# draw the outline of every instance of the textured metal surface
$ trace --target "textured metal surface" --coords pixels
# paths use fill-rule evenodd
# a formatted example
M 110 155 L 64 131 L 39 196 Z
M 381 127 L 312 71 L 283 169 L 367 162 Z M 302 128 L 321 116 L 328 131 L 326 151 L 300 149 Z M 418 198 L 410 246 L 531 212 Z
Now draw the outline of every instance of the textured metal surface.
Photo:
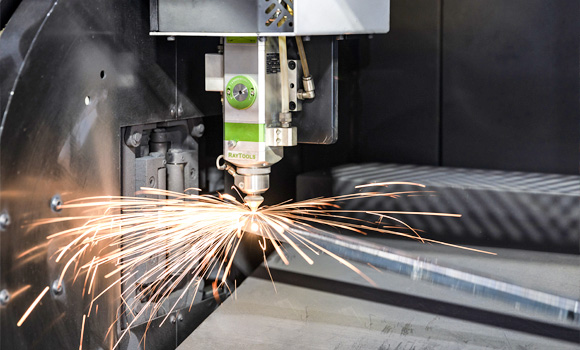
M 539 249 L 555 249 L 577 252 L 580 240 L 580 176 L 524 173 L 402 165 L 369 163 L 357 165 L 349 165 L 333 168 L 327 176 L 317 173 L 301 175 L 298 184 L 298 197 L 302 199 L 322 195 L 318 190 L 323 189 L 323 183 L 330 192 L 323 195 L 336 195 L 356 192 L 354 186 L 372 182 L 407 181 L 425 184 L 426 188 L 403 186 L 390 186 L 385 192 L 412 191 L 433 191 L 415 194 L 396 199 L 374 198 L 343 203 L 343 208 L 359 210 L 395 210 L 457 213 L 464 215 L 459 219 L 408 215 L 401 218 L 411 226 L 424 230 L 429 237 L 446 241 L 477 242 L 492 245 L 508 245 Z M 369 190 L 382 190 L 376 186 Z M 373 220 L 372 215 L 366 218 Z
M 275 253 L 268 261 L 277 292 L 275 292 L 267 271 L 263 268 L 258 270 L 237 289 L 237 299 L 231 298 L 202 324 L 179 348 L 183 350 L 206 346 L 245 349 L 267 348 L 272 349 L 298 348 L 321 349 L 452 349 L 516 348 L 535 349 L 576 349 L 579 342 L 579 328 L 550 323 L 545 320 L 530 320 L 519 310 L 496 301 L 483 299 L 428 283 L 423 283 L 362 264 L 354 264 L 377 283 L 377 288 L 371 287 L 359 276 L 329 257 L 308 252 L 315 262 L 310 266 L 296 253 L 289 250 L 290 265 L 286 267 Z M 562 254 L 532 253 L 498 248 L 498 256 L 487 256 L 414 242 L 392 241 L 381 239 L 376 243 L 393 245 L 410 253 L 475 270 L 494 270 L 497 276 L 531 286 L 547 288 L 551 291 L 579 297 L 576 281 L 571 281 L 568 276 L 577 270 L 577 257 Z
M 67 223 L 31 229 L 28 225 L 36 219 L 58 217 L 74 213 L 52 212 L 50 202 L 56 193 L 66 200 L 95 195 L 119 195 L 121 190 L 120 168 L 121 126 L 169 120 L 202 115 L 192 103 L 178 91 L 171 79 L 155 62 L 155 39 L 148 37 L 149 20 L 146 7 L 135 1 L 23 1 L 0 38 L 1 66 L 0 72 L 2 127 L 0 150 L 0 208 L 11 216 L 11 224 L 0 232 L 0 290 L 6 290 L 13 296 L 0 310 L 1 331 L 0 349 L 79 349 L 82 315 L 87 312 L 90 296 L 82 296 L 84 276 L 74 283 L 68 274 L 61 293 L 48 292 L 21 328 L 15 324 L 43 288 L 51 285 L 60 274 L 63 263 L 55 264 L 53 254 L 65 241 L 48 243 L 46 235 L 70 227 Z M 117 321 L 120 288 L 115 288 L 103 296 L 85 324 L 83 349 L 110 349 L 116 340 L 116 331 L 106 332 Z M 102 290 L 110 279 L 103 279 L 112 267 L 103 266 L 97 273 L 96 290 Z M 169 343 L 176 347 L 176 325 L 168 324 L 169 330 L 158 330 L 164 334 L 170 334 Z M 180 327 L 182 333 L 194 323 L 190 319 Z M 96 253 L 103 247 L 94 247 Z

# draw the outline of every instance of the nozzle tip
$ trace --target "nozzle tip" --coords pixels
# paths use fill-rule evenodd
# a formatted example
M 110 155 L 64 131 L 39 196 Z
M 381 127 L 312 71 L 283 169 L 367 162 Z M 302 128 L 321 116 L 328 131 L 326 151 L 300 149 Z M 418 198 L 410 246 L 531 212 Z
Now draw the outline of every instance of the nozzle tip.
M 249 195 L 244 198 L 245 203 L 252 211 L 256 211 L 265 199 L 261 196 L 257 195 Z

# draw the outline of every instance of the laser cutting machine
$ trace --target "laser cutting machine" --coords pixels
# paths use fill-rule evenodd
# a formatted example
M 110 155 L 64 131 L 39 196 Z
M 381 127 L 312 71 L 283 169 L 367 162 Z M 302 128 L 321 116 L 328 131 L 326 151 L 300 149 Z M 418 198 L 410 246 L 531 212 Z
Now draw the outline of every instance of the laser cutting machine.
M 579 331 L 578 254 L 580 238 L 579 122 L 578 39 L 580 5 L 575 2 L 529 1 L 249 0 L 67 0 L 0 0 L 0 333 L 0 349 L 110 349 L 132 324 L 118 349 L 269 348 L 432 348 L 437 349 L 490 348 L 576 348 Z M 153 266 L 164 265 L 171 251 L 146 262 L 131 276 L 107 266 L 95 272 L 96 288 L 104 288 L 111 278 L 123 278 L 82 323 L 91 302 L 74 276 L 56 285 L 63 265 L 52 258 L 65 241 L 47 241 L 48 234 L 72 227 L 63 220 L 48 228 L 29 225 L 39 219 L 72 216 L 59 208 L 63 201 L 92 196 L 133 196 L 143 187 L 190 193 L 235 193 L 252 209 L 289 200 L 352 194 L 358 184 L 405 180 L 427 185 L 425 192 L 391 201 L 357 201 L 343 208 L 362 211 L 447 212 L 463 214 L 462 220 L 421 216 L 402 218 L 432 238 L 454 244 L 478 245 L 500 254 L 492 258 L 371 235 L 358 243 L 350 236 L 330 243 L 378 283 L 375 288 L 330 258 L 308 252 L 315 263 L 311 267 L 290 254 L 291 266 L 285 266 L 275 252 L 266 258 L 255 239 L 245 238 L 227 281 L 232 290 L 215 287 L 215 273 L 181 298 L 177 292 L 167 298 L 151 323 L 139 312 L 148 307 L 147 300 L 121 299 L 121 292 L 135 285 L 138 290 L 156 283 L 156 276 L 140 279 Z M 46 285 L 51 288 L 21 327 L 16 323 Z M 393 187 L 392 191 L 409 192 L 408 186 Z

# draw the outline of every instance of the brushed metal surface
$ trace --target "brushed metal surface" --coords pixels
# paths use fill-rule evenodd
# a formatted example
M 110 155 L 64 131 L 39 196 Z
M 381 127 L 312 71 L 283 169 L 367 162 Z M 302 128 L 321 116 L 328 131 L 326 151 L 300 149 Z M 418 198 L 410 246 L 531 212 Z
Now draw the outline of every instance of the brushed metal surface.
M 49 234 L 71 227 L 71 222 L 33 228 L 27 226 L 37 219 L 79 215 L 81 211 L 55 212 L 50 209 L 51 198 L 58 193 L 64 201 L 87 196 L 120 194 L 121 126 L 201 116 L 193 104 L 178 92 L 172 80 L 155 63 L 155 39 L 147 36 L 149 21 L 145 4 L 126 0 L 98 0 L 94 1 L 25 1 L 12 17 L 16 21 L 8 24 L 0 40 L 2 67 L 0 78 L 2 89 L 0 151 L 0 209 L 10 214 L 11 222 L 0 234 L 0 290 L 7 290 L 12 297 L 0 310 L 1 332 L 0 349 L 79 349 L 82 315 L 87 313 L 91 297 L 82 295 L 84 275 L 74 282 L 70 273 L 65 277 L 63 293 L 48 292 L 22 326 L 17 328 L 16 323 L 45 286 L 50 286 L 59 276 L 64 263 L 55 263 L 53 254 L 68 240 L 46 241 Z M 86 322 L 82 349 L 110 349 L 116 341 L 117 331 L 106 333 L 117 317 L 120 287 L 117 286 L 98 300 Z M 105 266 L 97 272 L 95 291 L 103 290 L 116 277 L 104 278 L 113 266 Z M 168 324 L 169 341 L 172 347 L 176 346 L 176 325 Z M 104 247 L 97 246 L 88 251 L 81 263 Z M 182 106 L 180 115 L 171 115 L 171 107 Z

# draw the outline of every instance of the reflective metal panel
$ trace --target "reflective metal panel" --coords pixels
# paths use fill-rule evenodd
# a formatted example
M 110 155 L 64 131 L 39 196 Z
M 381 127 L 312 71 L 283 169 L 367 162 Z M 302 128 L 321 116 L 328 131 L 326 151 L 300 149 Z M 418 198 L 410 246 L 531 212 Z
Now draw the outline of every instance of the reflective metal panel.
M 155 64 L 155 39 L 149 38 L 147 7 L 140 2 L 120 0 L 41 2 L 46 6 L 30 12 L 32 1 L 25 1 L 13 17 L 20 20 L 8 24 L 1 38 L 2 66 L 0 73 L 2 126 L 0 144 L 0 210 L 11 217 L 0 233 L 0 290 L 11 297 L 0 305 L 1 330 L 0 349 L 79 349 L 83 314 L 88 314 L 91 297 L 82 295 L 84 274 L 74 281 L 71 273 L 66 275 L 63 292 L 50 289 L 22 326 L 17 328 L 17 322 L 43 289 L 59 277 L 64 262 L 54 263 L 54 253 L 67 241 L 49 242 L 46 238 L 49 234 L 68 228 L 68 223 L 32 228 L 29 224 L 38 219 L 60 217 L 81 212 L 55 212 L 50 209 L 51 198 L 58 193 L 65 200 L 94 195 L 120 195 L 121 126 L 171 120 L 201 115 L 186 97 L 180 95 L 171 79 Z M 84 349 L 110 349 L 116 341 L 117 331 L 106 332 L 117 319 L 120 287 L 115 287 L 94 305 L 86 322 L 82 345 Z M 102 291 L 115 277 L 103 278 L 113 267 L 104 267 L 97 272 L 95 291 Z M 171 342 L 175 347 L 175 325 L 169 323 Z M 86 257 L 90 256 L 104 247 L 95 247 Z

